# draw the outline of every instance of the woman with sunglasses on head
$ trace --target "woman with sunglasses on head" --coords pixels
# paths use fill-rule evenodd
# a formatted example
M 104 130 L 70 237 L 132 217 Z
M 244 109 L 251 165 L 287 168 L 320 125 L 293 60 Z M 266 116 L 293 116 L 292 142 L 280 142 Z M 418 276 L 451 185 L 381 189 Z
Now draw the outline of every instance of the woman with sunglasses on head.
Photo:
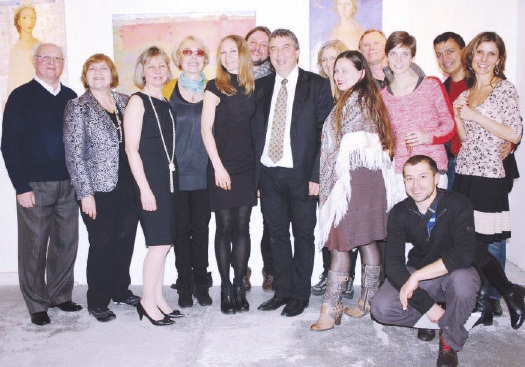
M 251 118 L 255 111 L 255 102 L 253 94 L 255 85 L 249 49 L 245 40 L 238 35 L 229 35 L 221 40 L 217 53 L 217 68 L 216 79 L 209 81 L 205 90 L 201 127 L 202 137 L 210 159 L 208 174 L 208 186 L 211 209 L 215 212 L 216 223 L 215 252 L 221 279 L 221 312 L 228 314 L 249 311 L 249 306 L 243 284 L 243 277 L 246 273 L 250 252 L 250 243 L 249 224 L 252 207 L 256 205 L 255 157 L 251 123 Z M 230 279 L 230 265 L 234 270 L 233 286 Z
M 176 193 L 177 197 L 177 227 L 174 247 L 175 261 L 178 277 L 176 285 L 179 298 L 178 303 L 180 307 L 184 308 L 193 306 L 192 293 L 202 307 L 212 305 L 212 300 L 209 295 L 209 283 L 207 271 L 208 263 L 208 255 L 209 223 L 211 216 L 207 186 L 207 172 L 208 156 L 201 138 L 200 127 L 204 90 L 206 83 L 203 70 L 209 61 L 208 51 L 202 40 L 190 35 L 184 38 L 177 47 L 173 50 L 172 57 L 174 63 L 181 71 L 179 77 L 169 82 L 163 89 L 163 94 L 169 101 L 175 113 L 175 118 L 177 129 L 175 155 L 177 160 L 179 183 L 179 188 Z

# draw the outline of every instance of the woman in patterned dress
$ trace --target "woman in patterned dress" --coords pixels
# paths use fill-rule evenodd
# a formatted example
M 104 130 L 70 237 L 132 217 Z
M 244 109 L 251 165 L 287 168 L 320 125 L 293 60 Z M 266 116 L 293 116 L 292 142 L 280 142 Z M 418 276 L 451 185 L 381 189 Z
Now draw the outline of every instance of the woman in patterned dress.
M 478 243 L 477 252 L 477 261 L 482 273 L 506 300 L 511 318 L 511 325 L 515 330 L 522 325 L 525 315 L 525 306 L 521 287 L 513 284 L 508 280 L 501 265 L 488 251 L 489 244 L 502 242 L 510 237 L 510 219 L 507 182 L 504 167 L 498 150 L 502 142 L 509 141 L 515 144 L 519 143 L 523 129 L 520 115 L 518 94 L 514 85 L 506 79 L 504 72 L 506 57 L 505 45 L 500 36 L 493 32 L 484 32 L 477 35 L 464 50 L 462 59 L 466 73 L 468 90 L 462 93 L 453 103 L 458 135 L 463 145 L 457 158 L 456 176 L 453 189 L 469 197 L 474 208 L 475 229 Z M 483 302 L 484 313 L 492 315 L 489 302 Z

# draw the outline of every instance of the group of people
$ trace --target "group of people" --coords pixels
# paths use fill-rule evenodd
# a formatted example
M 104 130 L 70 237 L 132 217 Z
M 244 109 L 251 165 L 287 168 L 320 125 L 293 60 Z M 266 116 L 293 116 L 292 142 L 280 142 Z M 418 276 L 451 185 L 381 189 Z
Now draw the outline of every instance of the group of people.
M 216 217 L 215 253 L 221 280 L 221 312 L 231 314 L 249 311 L 250 215 L 259 195 L 264 221 L 264 233 L 262 242 L 264 289 L 275 293 L 257 309 L 270 312 L 284 306 L 281 315 L 291 317 L 301 314 L 309 304 L 310 294 L 324 294 L 319 319 L 310 328 L 314 331 L 328 330 L 340 324 L 343 312 L 353 318 L 370 314 L 381 323 L 413 327 L 422 317 L 439 326 L 440 350 L 437 366 L 453 366 L 469 334 L 464 325 L 474 309 L 483 313 L 478 323 L 491 325 L 493 314 L 501 314 L 499 303 L 491 301 L 491 286 L 506 300 L 514 330 L 521 327 L 525 317 L 524 290 L 509 281 L 493 252 L 504 253 L 505 240 L 510 237 L 508 190 L 516 168 L 503 162 L 521 138 L 522 130 L 517 91 L 504 75 L 506 54 L 503 40 L 494 32 L 479 33 L 466 47 L 460 36 L 449 31 L 437 37 L 434 44 L 439 64 L 450 77 L 443 85 L 436 77 L 427 77 L 415 63 L 416 39 L 406 32 L 393 32 L 388 38 L 379 30 L 364 31 L 357 50 L 348 50 L 343 42 L 331 39 L 319 52 L 320 75 L 299 68 L 300 43 L 292 31 L 258 26 L 244 36 L 228 35 L 218 44 L 216 78 L 207 82 L 203 70 L 211 58 L 205 43 L 190 34 L 175 47 L 171 56 L 181 75 L 171 80 L 170 59 L 164 50 L 152 45 L 141 53 L 136 62 L 134 82 L 140 91 L 129 96 L 114 91 L 119 81 L 115 64 L 104 54 L 91 55 L 83 65 L 81 78 L 86 91 L 81 97 L 58 81 L 65 63 L 61 47 L 43 42 L 33 48 L 34 79 L 12 91 L 5 107 L 1 150 L 17 196 L 20 286 L 34 325 L 50 324 L 48 307 L 56 307 L 69 313 L 83 309 L 72 301 L 73 270 L 78 244 L 78 206 L 88 232 L 90 244 L 87 265 L 87 312 L 102 323 L 117 318 L 109 303 L 135 305 L 140 320 L 145 316 L 155 326 L 171 325 L 184 314 L 168 305 L 163 294 L 166 255 L 174 246 L 179 307 L 192 307 L 194 296 L 201 306 L 210 306 L 208 263 L 208 227 L 212 210 Z M 130 292 L 129 268 L 139 221 L 149 250 L 144 260 L 142 298 Z M 318 285 L 310 288 L 314 259 L 314 229 L 318 223 L 325 270 Z M 343 308 L 342 296 L 351 298 L 357 248 L 362 261 L 361 292 L 357 305 Z M 436 335 L 433 329 L 418 329 L 418 339 L 431 341 Z M 405 258 L 406 242 L 414 246 Z
M 327 330 L 340 323 L 342 314 L 359 317 L 368 312 L 380 323 L 414 327 L 421 318 L 427 318 L 440 328 L 440 349 L 437 366 L 457 366 L 457 351 L 461 350 L 468 336 L 464 325 L 474 310 L 482 313 L 476 324 L 491 325 L 493 316 L 503 313 L 496 296 L 502 295 L 508 306 L 512 328 L 519 329 L 525 318 L 524 289 L 508 280 L 497 255 L 505 251 L 505 240 L 510 237 L 508 195 L 517 172 L 511 144 L 518 144 L 523 132 L 516 89 L 504 76 L 506 55 L 504 41 L 494 32 L 481 32 L 467 46 L 459 35 L 449 31 L 440 35 L 433 41 L 439 65 L 450 76 L 443 85 L 435 77 L 425 77 L 412 60 L 416 52 L 416 40 L 406 32 L 393 32 L 387 39 L 380 31 L 368 30 L 361 37 L 360 50 L 367 63 L 354 59 L 349 74 L 346 56 L 354 51 L 344 51 L 334 59 L 332 84 L 340 89 L 335 108 L 324 124 L 321 151 L 320 240 L 331 253 L 320 282 L 311 289 L 313 294 L 324 293 L 320 317 L 310 330 Z M 358 246 L 362 257 L 362 294 L 356 306 L 343 308 L 341 298 L 350 291 L 352 254 L 346 251 Z M 364 167 L 370 172 L 383 172 L 381 189 L 374 187 L 374 180 L 368 177 L 364 191 L 360 182 Z M 387 209 L 396 204 L 388 214 L 388 225 L 381 227 L 378 221 L 382 212 L 373 205 L 378 193 Z M 392 166 L 368 145 L 373 142 L 387 155 L 393 152 L 388 143 L 390 130 L 395 140 Z M 366 75 L 375 79 L 375 85 L 380 87 L 381 103 L 372 104 Z M 322 69 L 338 45 L 327 42 L 328 48 L 321 49 L 319 57 Z M 418 329 L 418 339 L 428 341 L 435 337 L 435 329 Z M 369 251 L 372 245 L 386 237 L 383 256 L 374 255 L 382 250 Z M 362 114 L 369 124 L 376 125 L 372 139 L 362 123 Z M 346 75 L 352 75 L 353 84 L 348 93 Z M 405 258 L 405 243 L 410 243 L 413 247 Z M 364 228 L 369 237 L 361 238 L 357 232 Z M 382 283 L 381 264 L 385 267 L 386 281 Z M 491 286 L 498 292 L 495 297 L 490 290 Z M 354 94 L 357 101 L 347 104 Z M 447 152 L 444 144 L 452 141 Z M 387 231 L 382 234 L 377 232 L 379 227 Z M 354 214 L 357 218 L 345 223 Z

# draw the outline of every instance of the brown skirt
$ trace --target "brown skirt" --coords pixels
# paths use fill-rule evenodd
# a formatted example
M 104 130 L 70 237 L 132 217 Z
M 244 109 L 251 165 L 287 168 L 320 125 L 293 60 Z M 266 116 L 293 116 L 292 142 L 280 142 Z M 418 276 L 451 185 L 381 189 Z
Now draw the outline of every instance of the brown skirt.
M 356 247 L 368 244 L 373 241 L 386 239 L 387 212 L 386 191 L 381 170 L 374 171 L 364 168 L 359 168 L 351 173 L 351 195 L 347 212 L 337 226 L 331 228 L 328 239 L 325 245 L 329 250 L 348 251 Z

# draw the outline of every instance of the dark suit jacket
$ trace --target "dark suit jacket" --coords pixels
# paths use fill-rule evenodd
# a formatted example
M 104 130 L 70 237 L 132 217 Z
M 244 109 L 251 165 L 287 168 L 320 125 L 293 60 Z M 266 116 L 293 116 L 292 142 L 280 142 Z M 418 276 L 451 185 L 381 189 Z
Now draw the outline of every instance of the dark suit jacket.
M 333 98 L 328 80 L 316 74 L 299 69 L 299 72 L 292 111 L 290 138 L 293 160 L 294 172 L 298 183 L 319 182 L 320 150 L 321 134 L 323 123 L 333 107 Z M 257 80 L 255 89 L 257 109 L 254 118 L 255 146 L 258 165 L 260 167 L 260 159 L 264 148 L 275 80 L 275 72 Z

